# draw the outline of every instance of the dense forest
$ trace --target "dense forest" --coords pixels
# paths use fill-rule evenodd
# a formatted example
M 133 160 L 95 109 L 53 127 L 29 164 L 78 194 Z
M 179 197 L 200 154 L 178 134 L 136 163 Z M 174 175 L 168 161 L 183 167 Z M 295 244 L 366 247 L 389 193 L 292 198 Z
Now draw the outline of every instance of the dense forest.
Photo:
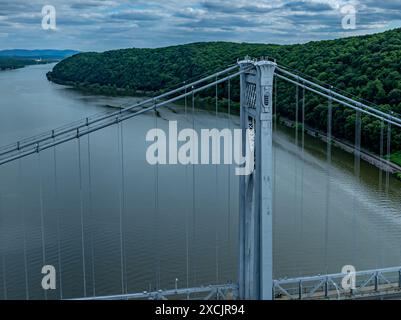
M 37 50 L 15 49 L 11 49 L 9 50 L 0 50 L 0 57 L 6 57 L 21 58 L 32 59 L 55 60 L 61 60 L 65 58 L 73 55 L 79 53 L 79 51 L 71 50 L 55 50 L 49 49 Z
M 15 69 L 23 68 L 24 67 L 30 65 L 41 63 L 47 63 L 48 61 L 43 60 L 39 62 L 34 59 L 23 58 L 7 57 L 0 57 L 0 70 Z
M 238 58 L 248 55 L 254 57 L 267 56 L 274 57 L 280 65 L 296 70 L 324 84 L 329 84 L 349 94 L 371 102 L 379 109 L 401 114 L 401 28 L 378 34 L 327 41 L 312 42 L 305 44 L 287 46 L 223 42 L 199 43 L 155 49 L 127 49 L 96 53 L 82 53 L 66 59 L 58 64 L 48 75 L 49 80 L 62 84 L 69 84 L 103 94 L 126 94 L 133 95 L 158 91 L 175 86 L 188 79 L 192 79 L 212 73 L 236 62 Z M 355 112 L 334 104 L 333 125 L 333 134 L 338 138 L 353 141 L 355 132 Z M 306 104 L 307 124 L 321 130 L 326 130 L 327 108 L 327 101 L 312 94 L 307 94 Z M 278 80 L 278 113 L 285 118 L 295 119 L 295 87 Z M 363 116 L 363 147 L 379 153 L 381 126 L 380 121 L 372 119 L 368 116 Z M 392 128 L 392 160 L 401 164 L 401 141 L 401 131 Z M 234 83 L 232 98 L 238 102 L 239 85 Z M 221 95 L 226 94 L 226 88 L 221 87 Z
M 0 70 L 15 69 L 22 68 L 29 65 L 39 64 L 43 64 L 60 61 L 65 58 L 73 55 L 79 53 L 78 51 L 68 50 L 28 50 L 14 49 L 12 50 L 0 50 Z

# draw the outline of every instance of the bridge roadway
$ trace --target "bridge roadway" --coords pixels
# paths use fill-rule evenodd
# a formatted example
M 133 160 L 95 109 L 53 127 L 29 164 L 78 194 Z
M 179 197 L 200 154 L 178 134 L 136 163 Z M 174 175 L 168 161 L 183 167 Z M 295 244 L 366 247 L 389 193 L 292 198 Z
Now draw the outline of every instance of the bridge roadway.
M 350 274 L 344 273 L 287 279 L 275 280 L 273 286 L 273 294 L 274 300 L 282 301 L 291 300 L 401 300 L 401 266 L 392 268 L 370 270 L 366 271 L 359 271 L 355 273 L 355 285 L 353 290 L 342 288 L 342 280 Z M 191 288 L 177 288 L 169 290 L 162 290 L 151 292 L 146 291 L 139 293 L 125 294 L 82 298 L 76 300 L 165 300 L 169 299 L 180 300 L 200 299 L 205 300 L 234 300 L 238 299 L 238 286 L 234 284 L 226 284 L 224 285 L 214 285 Z
M 398 283 L 392 283 L 379 286 L 381 287 L 376 292 L 375 285 L 368 286 L 355 293 L 351 293 L 351 291 L 343 295 L 339 295 L 337 290 L 328 290 L 327 296 L 324 290 L 317 291 L 311 296 L 306 299 L 302 298 L 301 300 L 401 300 L 401 289 L 396 287 L 398 287 Z M 279 301 L 292 300 L 300 300 L 298 295 L 294 295 L 290 297 L 285 295 L 280 295 L 275 297 L 275 300 Z
M 273 296 L 275 300 L 334 300 L 383 299 L 392 299 L 401 298 L 401 267 L 379 269 L 355 272 L 353 275 L 354 282 L 353 289 L 344 289 L 343 284 L 351 284 L 351 281 L 344 281 L 351 279 L 349 273 L 342 273 L 290 279 L 274 280 Z

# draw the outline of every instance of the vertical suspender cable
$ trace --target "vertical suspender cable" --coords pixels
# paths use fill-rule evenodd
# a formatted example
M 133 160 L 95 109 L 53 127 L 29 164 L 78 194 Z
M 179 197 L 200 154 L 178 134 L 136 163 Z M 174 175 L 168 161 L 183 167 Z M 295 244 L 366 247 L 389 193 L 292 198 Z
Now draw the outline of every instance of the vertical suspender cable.
M 126 293 L 126 283 L 127 279 L 125 277 L 125 259 L 124 236 L 123 223 L 125 204 L 125 191 L 124 162 L 123 127 L 123 123 L 119 122 L 117 126 L 117 130 L 118 146 L 120 157 L 121 186 L 120 189 L 120 197 L 119 220 L 120 245 L 120 253 L 121 275 L 121 286 L 122 294 Z
M 1 234 L 2 245 L 1 248 L 2 272 L 3 292 L 3 299 L 6 300 L 8 299 L 7 287 L 6 268 L 6 259 L 5 238 L 5 234 L 4 230 Z M 0 194 L 0 223 L 1 221 L 0 227 L 4 229 L 4 219 L 3 212 L 4 214 L 3 205 L 3 201 L 1 193 Z
M 44 204 L 43 183 L 42 167 L 41 162 L 41 155 L 39 151 L 38 152 L 38 160 L 39 180 L 39 187 L 40 207 L 40 214 L 41 232 L 42 252 L 42 258 L 43 266 L 46 265 L 46 255 L 45 238 L 44 217 Z M 48 291 L 44 290 L 44 296 L 47 301 L 47 292 Z M 39 149 L 39 146 L 36 147 Z
M 305 86 L 303 87 L 302 100 L 302 139 L 302 151 L 304 157 L 305 145 L 305 113 L 306 97 L 306 93 Z
M 360 166 L 361 146 L 361 113 L 360 111 L 356 111 L 356 115 L 355 134 L 355 150 L 355 174 L 358 180 L 359 180 L 360 176 Z
M 299 237 L 300 253 L 302 256 L 303 252 L 303 231 L 304 209 L 304 178 L 305 156 L 305 110 L 306 96 L 306 92 L 305 87 L 303 87 L 302 96 L 302 112 L 301 110 L 302 116 L 302 121 L 301 144 L 301 158 L 302 162 L 301 171 L 301 177 L 300 210 L 299 233 Z
M 388 123 L 387 132 L 387 160 L 390 161 L 391 159 L 391 133 L 392 135 L 391 123 Z M 389 195 L 390 179 L 390 174 L 389 170 L 387 170 L 386 177 L 386 192 L 387 196 Z
M 275 76 L 274 79 L 274 107 L 275 105 L 274 110 L 275 114 L 274 115 L 274 127 L 276 131 L 277 129 L 277 121 L 278 113 L 277 96 L 277 91 L 278 93 L 277 86 L 277 76 Z
M 159 233 L 159 201 L 159 164 L 157 163 L 155 167 L 155 209 L 154 207 L 155 213 L 154 212 L 155 218 L 155 222 L 154 227 L 155 225 L 156 231 L 155 241 L 157 248 L 157 260 L 156 281 L 156 288 L 160 290 L 161 280 L 161 268 L 160 255 L 161 253 L 160 248 L 161 242 L 160 244 Z M 155 128 L 158 129 L 158 111 L 155 107 Z M 155 106 L 157 102 L 155 101 Z
M 332 144 L 332 100 L 330 96 L 328 103 L 327 126 L 327 148 L 326 155 L 327 159 L 326 182 L 326 213 L 325 217 L 324 250 L 324 265 L 326 274 L 328 274 L 328 240 L 329 226 L 330 204 L 331 195 L 330 190 L 330 175 L 331 165 L 332 147 L 331 142 Z
M 186 219 L 185 231 L 186 243 L 186 287 L 189 288 L 189 269 L 190 265 L 189 252 L 189 211 L 190 213 L 189 206 L 189 202 L 187 199 L 186 206 L 186 215 L 185 213 Z M 184 113 L 185 111 L 185 121 L 187 121 L 187 89 L 185 86 L 185 96 L 184 100 L 185 106 Z M 185 190 L 188 190 L 188 167 L 189 166 L 185 165 Z M 189 293 L 187 293 L 187 300 L 189 300 Z M 189 199 L 189 197 L 186 198 Z
M 95 258 L 94 235 L 95 225 L 96 219 L 93 210 L 93 201 L 92 178 L 92 161 L 90 143 L 90 133 L 87 136 L 87 147 L 88 169 L 88 189 L 89 187 L 88 202 L 89 212 L 91 224 L 90 231 L 91 256 L 91 268 L 92 286 L 93 296 L 96 296 L 96 286 L 95 263 Z
M 26 227 L 25 208 L 24 201 L 21 200 L 19 205 L 20 207 L 21 213 L 21 217 L 23 233 L 23 250 L 24 262 L 25 284 L 25 296 L 26 300 L 29 300 L 29 278 L 28 269 L 27 248 L 27 238 Z M 18 192 L 21 196 L 22 194 L 22 159 L 18 159 L 18 182 L 19 188 Z
M 220 212 L 219 207 L 219 197 L 218 193 L 219 193 L 218 187 L 219 189 L 218 180 L 218 165 L 216 162 L 215 167 L 215 175 L 216 195 L 215 193 L 216 199 L 215 208 L 217 212 L 215 214 L 215 218 L 217 221 L 215 221 L 215 250 L 216 272 L 216 284 L 220 283 L 219 282 L 219 249 L 218 244 L 219 240 L 218 233 L 218 228 L 219 224 L 217 223 L 218 221 L 219 220 L 218 216 Z M 218 85 L 217 83 L 218 79 L 216 76 L 215 97 L 215 110 L 216 128 L 218 131 Z M 217 149 L 217 143 L 216 146 L 216 150 L 213 150 L 215 151 L 217 157 L 217 153 L 221 153 L 219 152 L 222 151 Z
M 295 157 L 295 161 L 294 166 L 295 166 L 294 173 L 294 198 L 295 196 L 294 202 L 295 206 L 294 211 L 294 220 L 293 230 L 294 234 L 297 234 L 298 228 L 297 224 L 298 212 L 298 168 L 297 164 L 298 162 L 296 158 Z M 294 121 L 295 125 L 294 124 L 295 132 L 295 141 L 296 151 L 298 148 L 298 129 L 299 97 L 299 90 L 298 81 L 295 86 L 296 87 L 295 102 L 295 117 Z M 299 261 L 299 255 L 297 254 L 296 253 L 294 266 L 300 276 Z M 298 246 L 299 244 L 295 245 Z
M 358 183 L 360 180 L 360 160 L 361 138 L 361 112 L 356 110 L 355 133 L 355 149 L 354 166 L 355 176 Z M 352 216 L 353 217 L 352 228 L 352 257 L 355 263 L 356 259 L 355 257 L 357 253 L 357 238 L 356 231 L 357 219 L 358 205 L 356 196 L 354 194 L 353 200 L 354 204 L 354 208 Z
M 332 100 L 330 96 L 328 106 L 327 125 L 327 161 L 330 166 L 331 163 L 331 157 L 332 145 L 331 147 L 332 139 Z
M 382 165 L 384 164 L 384 130 L 385 126 L 383 118 L 380 123 L 380 148 L 379 146 L 380 160 Z M 382 264 L 383 260 L 383 243 L 381 235 L 381 232 L 379 228 L 376 228 L 377 238 L 377 242 L 379 246 L 379 259 L 377 262 L 377 268 L 380 268 L 384 266 Z M 381 197 L 383 193 L 383 166 L 380 166 L 379 169 L 379 190 Z
M 228 213 L 227 223 L 228 229 L 227 228 L 228 246 L 228 255 L 230 259 L 231 257 L 231 165 L 228 165 L 228 199 L 227 207 Z M 231 131 L 232 127 L 231 122 L 231 81 L 229 78 L 228 83 L 228 89 L 227 87 L 228 93 L 227 92 L 228 99 L 228 127 Z
M 299 87 L 297 83 L 296 88 L 296 99 L 295 116 L 295 143 L 297 147 L 298 145 L 298 130 L 299 106 Z
M 387 128 L 387 146 L 386 155 L 387 161 L 389 161 L 391 160 L 390 156 L 391 158 L 391 125 L 392 124 L 388 123 Z M 386 170 L 386 180 L 385 191 L 387 200 L 389 199 L 390 185 L 390 171 L 388 170 Z
M 195 191 L 196 193 L 195 186 L 196 188 L 195 181 L 195 164 L 193 160 L 192 165 L 192 191 L 193 195 L 192 200 L 193 224 L 193 239 L 192 243 L 195 244 L 196 242 L 196 204 Z M 192 87 L 192 127 L 194 133 L 195 131 L 195 98 L 194 87 Z M 194 269 L 194 283 L 196 286 L 197 278 L 197 272 L 196 263 L 193 263 Z M 193 141 L 195 140 L 195 136 L 193 135 Z M 193 246 L 193 250 L 196 250 L 195 246 Z
M 383 120 L 381 120 L 380 131 L 380 148 L 379 153 L 380 151 L 380 158 L 383 163 L 384 157 L 384 129 L 385 125 Z M 383 191 L 383 169 L 381 168 L 379 168 L 379 187 L 380 191 Z
M 185 86 L 184 93 L 185 93 L 184 102 L 184 107 L 185 117 L 187 114 L 187 94 L 186 96 L 187 92 L 187 87 Z M 186 85 L 186 81 L 184 81 L 184 86 L 185 84 Z
M 82 260 L 83 282 L 84 297 L 88 296 L 87 295 L 86 280 L 86 271 L 85 250 L 84 227 L 84 210 L 83 187 L 82 174 L 81 151 L 81 143 L 79 135 L 79 132 L 77 131 L 78 159 L 79 179 L 79 183 L 80 205 L 80 213 L 81 235 L 81 242 Z
M 275 148 L 274 143 L 274 138 L 278 131 L 277 125 L 278 111 L 278 100 L 277 75 L 275 75 L 274 80 L 274 109 L 275 113 L 274 117 L 273 138 L 273 214 L 274 212 L 272 219 L 273 226 L 273 230 L 275 230 L 276 223 L 277 219 L 277 215 L 275 214 L 277 206 L 277 196 L 278 192 L 277 185 L 277 158 L 278 150 L 279 150 L 277 146 Z
M 63 291 L 62 274 L 62 270 L 61 247 L 61 230 L 60 226 L 61 222 L 61 216 L 59 208 L 59 195 L 58 182 L 57 165 L 57 161 L 56 146 L 54 146 L 53 148 L 53 152 L 54 174 L 54 186 L 55 198 L 57 214 L 56 213 L 57 225 L 57 239 L 58 261 L 58 273 L 59 285 L 60 299 L 63 299 Z

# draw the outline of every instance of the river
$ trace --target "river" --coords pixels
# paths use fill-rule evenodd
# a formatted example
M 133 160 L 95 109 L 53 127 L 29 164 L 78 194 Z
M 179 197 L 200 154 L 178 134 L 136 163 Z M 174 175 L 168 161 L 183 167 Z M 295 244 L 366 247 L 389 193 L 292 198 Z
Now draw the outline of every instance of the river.
M 149 166 L 146 161 L 146 132 L 156 126 L 167 130 L 168 120 L 177 120 L 180 128 L 191 128 L 193 124 L 190 114 L 185 115 L 182 105 L 161 109 L 159 118 L 149 113 L 66 144 L 0 167 L 0 246 L 1 258 L 0 281 L 0 299 L 56 299 L 170 288 L 225 283 L 237 279 L 238 183 L 233 166 Z M 401 265 L 401 182 L 362 161 L 360 177 L 355 176 L 353 156 L 334 147 L 330 167 L 326 160 L 326 145 L 319 140 L 306 135 L 304 149 L 295 143 L 295 133 L 290 129 L 278 126 L 274 135 L 274 268 L 275 278 L 340 272 L 343 265 L 354 265 L 357 270 Z M 45 75 L 54 65 L 36 65 L 17 70 L 0 72 L 0 145 L 5 145 L 97 113 L 110 112 L 107 106 L 133 103 L 139 99 L 94 96 L 48 82 Z M 196 110 L 195 128 L 237 128 L 240 119 L 222 113 L 217 117 L 205 111 Z M 54 265 L 57 271 L 57 289 L 46 293 L 41 289 L 42 265 Z

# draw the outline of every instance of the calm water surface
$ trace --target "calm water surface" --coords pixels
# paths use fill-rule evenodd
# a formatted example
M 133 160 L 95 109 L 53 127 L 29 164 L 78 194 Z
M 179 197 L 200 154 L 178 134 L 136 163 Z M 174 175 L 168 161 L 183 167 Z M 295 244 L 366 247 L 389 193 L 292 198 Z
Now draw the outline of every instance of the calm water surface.
M 0 168 L 0 298 L 37 299 L 67 298 L 141 291 L 158 288 L 173 288 L 177 278 L 179 287 L 236 281 L 237 255 L 238 183 L 232 166 L 149 166 L 145 159 L 147 131 L 156 126 L 167 130 L 168 120 L 177 120 L 180 129 L 193 127 L 192 119 L 181 107 L 171 106 L 160 111 L 160 118 L 149 113 L 91 135 Z M 279 127 L 275 132 L 274 151 L 275 168 L 274 265 L 276 278 L 340 271 L 343 265 L 352 264 L 358 269 L 401 265 L 401 182 L 383 174 L 381 184 L 379 170 L 362 161 L 360 178 L 354 174 L 354 157 L 338 149 L 333 150 L 331 167 L 326 164 L 326 144 L 307 136 L 304 150 L 295 144 L 294 131 Z M 136 98 L 111 98 L 87 95 L 46 81 L 45 74 L 53 65 L 40 65 L 14 71 L 0 72 L 0 146 L 98 113 L 111 111 L 106 106 L 136 102 Z M 238 127 L 238 118 L 221 114 L 218 118 L 207 112 L 196 110 L 195 128 Z M 41 288 L 41 269 L 44 264 L 54 265 L 58 270 L 57 290 L 45 294 Z

